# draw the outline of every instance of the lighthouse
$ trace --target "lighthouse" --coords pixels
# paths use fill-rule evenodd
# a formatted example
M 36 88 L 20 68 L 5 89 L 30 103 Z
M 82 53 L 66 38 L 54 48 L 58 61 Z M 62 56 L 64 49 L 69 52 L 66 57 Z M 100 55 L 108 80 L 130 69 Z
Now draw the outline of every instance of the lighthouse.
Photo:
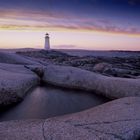
M 50 50 L 50 46 L 49 35 L 50 34 L 46 33 L 45 38 L 45 44 L 44 49 L 46 50 Z

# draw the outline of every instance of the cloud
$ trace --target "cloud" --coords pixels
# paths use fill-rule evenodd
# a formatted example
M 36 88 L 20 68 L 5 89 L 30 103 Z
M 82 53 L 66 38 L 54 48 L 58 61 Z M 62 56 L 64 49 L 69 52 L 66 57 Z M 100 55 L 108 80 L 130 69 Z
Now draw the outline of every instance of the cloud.
M 12 29 L 21 30 L 74 30 L 79 31 L 83 30 L 90 31 L 109 32 L 115 33 L 134 34 L 140 34 L 140 28 L 138 27 L 128 25 L 123 26 L 113 21 L 102 18 L 103 19 L 100 18 L 84 17 L 78 17 L 71 15 L 66 15 L 62 14 L 60 15 L 57 13 L 42 12 L 38 11 L 39 12 L 27 11 L 26 12 L 20 11 L 12 10 L 8 12 L 4 10 L 1 10 L 0 13 L 0 29 L 8 30 Z

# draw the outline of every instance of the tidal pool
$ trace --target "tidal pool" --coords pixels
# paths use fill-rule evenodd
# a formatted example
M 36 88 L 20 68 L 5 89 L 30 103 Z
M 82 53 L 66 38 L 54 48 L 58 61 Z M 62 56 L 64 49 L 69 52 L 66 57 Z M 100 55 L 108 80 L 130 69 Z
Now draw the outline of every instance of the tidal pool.
M 29 92 L 23 101 L 11 107 L 9 107 L 6 109 L 4 109 L 0 110 L 0 121 L 14 120 L 33 119 L 44 119 L 56 116 L 78 112 L 104 103 L 110 100 L 107 99 L 107 98 L 96 95 L 94 93 L 90 92 L 73 90 L 59 88 L 51 86 L 41 86 L 35 88 Z

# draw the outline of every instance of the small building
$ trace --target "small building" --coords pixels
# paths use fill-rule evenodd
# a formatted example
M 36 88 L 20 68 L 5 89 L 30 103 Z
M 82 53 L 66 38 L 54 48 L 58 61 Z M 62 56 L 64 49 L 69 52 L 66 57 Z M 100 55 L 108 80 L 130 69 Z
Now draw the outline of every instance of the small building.
M 45 44 L 44 49 L 46 50 L 50 50 L 50 43 L 49 38 L 50 38 L 48 33 L 46 33 L 45 38 Z

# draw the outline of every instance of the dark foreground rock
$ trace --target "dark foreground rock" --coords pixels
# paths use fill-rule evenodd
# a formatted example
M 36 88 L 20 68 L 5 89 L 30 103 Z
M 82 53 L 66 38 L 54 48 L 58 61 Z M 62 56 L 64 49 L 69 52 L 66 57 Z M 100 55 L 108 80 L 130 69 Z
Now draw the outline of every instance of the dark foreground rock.
M 0 63 L 0 106 L 8 105 L 19 101 L 20 100 L 24 97 L 28 90 L 37 85 L 39 81 L 39 78 L 34 73 L 27 69 L 23 66 L 22 65 L 4 64 Z
M 3 140 L 59 140 L 136 140 L 140 139 L 140 112 L 140 98 L 138 97 L 128 97 L 126 98 L 118 99 L 99 106 L 93 108 L 82 112 L 69 115 L 67 115 L 60 117 L 52 118 L 45 120 L 33 120 L 17 121 L 1 122 L 0 125 L 0 138 Z
M 98 74 L 88 71 L 77 68 L 72 67 L 68 66 L 62 66 L 52 65 L 48 65 L 44 71 L 43 81 L 46 83 L 52 84 L 58 86 L 67 88 L 78 89 L 93 91 L 96 93 L 107 97 L 113 99 L 131 96 L 140 96 L 140 79 L 119 78 L 113 77 L 109 77 Z

